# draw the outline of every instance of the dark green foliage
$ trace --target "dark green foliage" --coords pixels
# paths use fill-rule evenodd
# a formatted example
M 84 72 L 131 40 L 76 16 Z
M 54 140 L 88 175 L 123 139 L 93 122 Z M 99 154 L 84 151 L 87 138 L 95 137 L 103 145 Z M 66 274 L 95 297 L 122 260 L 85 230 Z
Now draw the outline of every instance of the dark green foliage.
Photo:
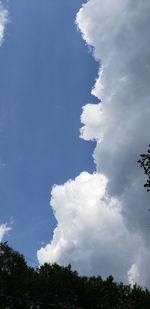
M 148 192 L 149 190 L 150 192 L 150 146 L 149 144 L 149 148 L 146 154 L 141 154 L 140 156 L 140 160 L 137 161 L 144 170 L 145 175 L 148 177 L 147 181 L 144 185 L 144 187 L 146 187 Z
M 110 276 L 104 280 L 99 276 L 86 277 L 84 276 L 79 276 L 77 272 L 71 270 L 71 266 L 64 267 L 56 264 L 44 264 L 43 266 L 36 268 L 32 268 L 28 266 L 23 256 L 9 247 L 7 243 L 0 243 L 0 308 L 13 308 L 15 309 L 22 308 L 80 308 L 95 309 L 93 308 L 110 309 L 150 309 L 150 293 L 147 289 L 143 289 L 135 285 L 132 289 L 130 286 L 115 282 L 112 276 Z

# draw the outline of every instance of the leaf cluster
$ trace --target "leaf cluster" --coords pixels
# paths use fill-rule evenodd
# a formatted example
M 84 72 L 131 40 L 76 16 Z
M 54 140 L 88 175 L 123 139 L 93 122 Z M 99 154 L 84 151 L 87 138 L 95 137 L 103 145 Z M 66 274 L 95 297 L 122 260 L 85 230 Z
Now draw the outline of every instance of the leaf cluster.
M 150 192 L 150 146 L 149 144 L 149 148 L 146 154 L 142 154 L 140 155 L 140 159 L 137 161 L 144 170 L 145 175 L 148 177 L 147 181 L 144 185 L 144 187 L 146 187 L 148 192 L 149 190 Z

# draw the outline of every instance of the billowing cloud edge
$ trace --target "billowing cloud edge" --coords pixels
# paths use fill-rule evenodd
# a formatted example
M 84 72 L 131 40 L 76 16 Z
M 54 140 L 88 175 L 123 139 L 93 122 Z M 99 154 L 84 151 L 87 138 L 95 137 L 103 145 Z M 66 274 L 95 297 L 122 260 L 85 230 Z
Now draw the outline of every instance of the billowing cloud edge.
M 72 180 L 67 181 L 64 185 L 55 185 L 52 190 L 51 204 L 57 221 L 57 226 L 54 231 L 53 238 L 50 244 L 38 250 L 37 255 L 40 264 L 47 262 L 53 263 L 56 262 L 65 265 L 71 263 L 73 268 L 78 270 L 82 274 L 98 274 L 98 267 L 102 276 L 109 276 L 111 272 L 117 280 L 129 281 L 132 284 L 134 280 L 140 280 L 135 272 L 135 268 L 137 256 L 140 264 L 144 257 L 143 239 L 140 234 L 134 232 L 129 230 L 126 225 L 122 213 L 122 206 L 116 198 L 110 198 L 107 192 L 108 179 L 103 175 L 99 173 L 95 173 L 91 174 L 83 171 L 79 176 Z
M 81 116 L 82 127 L 80 131 L 80 137 L 86 140 L 96 140 L 97 144 L 93 156 L 96 166 L 96 171 L 93 175 L 86 172 L 81 173 L 75 180 L 70 180 L 61 186 L 53 186 L 51 204 L 58 223 L 50 244 L 38 250 L 37 255 L 40 263 L 49 262 L 57 262 L 63 264 L 71 263 L 80 273 L 93 274 L 114 275 L 116 279 L 126 281 L 132 284 L 136 282 L 143 285 L 149 285 L 150 279 L 147 274 L 146 268 L 150 257 L 145 225 L 145 218 L 142 212 L 148 201 L 141 189 L 142 178 L 134 164 L 136 157 L 149 141 L 148 133 L 150 128 L 148 124 L 150 115 L 149 100 L 149 88 L 148 83 L 149 77 L 149 25 L 150 5 L 148 1 L 120 1 L 111 1 L 89 0 L 80 10 L 77 15 L 76 22 L 87 45 L 92 47 L 93 56 L 101 63 L 98 77 L 91 93 L 100 99 L 99 104 L 88 104 L 84 106 Z M 142 131 L 144 125 L 146 125 L 146 133 L 143 138 Z M 143 83 L 140 82 L 143 77 Z

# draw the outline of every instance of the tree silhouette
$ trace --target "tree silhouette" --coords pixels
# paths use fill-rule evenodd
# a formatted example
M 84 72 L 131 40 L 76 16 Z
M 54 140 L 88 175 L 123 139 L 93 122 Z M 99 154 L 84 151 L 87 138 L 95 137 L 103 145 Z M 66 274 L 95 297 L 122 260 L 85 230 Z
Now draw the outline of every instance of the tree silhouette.
M 137 161 L 144 170 L 145 175 L 148 177 L 147 181 L 144 185 L 144 187 L 146 187 L 148 192 L 149 190 L 150 192 L 150 146 L 149 144 L 149 148 L 146 154 L 141 154 L 140 156 L 140 160 Z
M 3 309 L 10 308 L 17 309 L 22 308 L 29 309 L 33 308 L 44 309 L 52 308 L 59 309 L 83 308 L 92 309 L 96 308 L 111 309 L 150 309 L 150 293 L 147 289 L 143 289 L 135 285 L 133 288 L 129 285 L 115 282 L 112 276 L 110 276 L 104 280 L 99 276 L 93 276 L 89 277 L 85 276 L 79 276 L 77 272 L 72 270 L 70 265 L 66 266 L 66 267 L 55 264 L 45 264 L 36 268 L 29 267 L 24 259 L 23 255 L 9 247 L 8 243 L 0 243 L 0 308 Z

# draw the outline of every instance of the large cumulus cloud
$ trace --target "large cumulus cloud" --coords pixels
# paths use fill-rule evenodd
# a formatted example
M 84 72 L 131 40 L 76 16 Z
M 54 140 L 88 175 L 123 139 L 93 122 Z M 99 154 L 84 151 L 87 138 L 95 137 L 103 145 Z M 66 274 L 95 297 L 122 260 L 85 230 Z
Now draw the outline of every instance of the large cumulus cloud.
M 52 191 L 52 198 L 51 203 L 58 223 L 54 233 L 52 242 L 38 252 L 38 257 L 41 263 L 48 262 L 58 262 L 65 265 L 71 263 L 73 267 L 83 274 L 97 274 L 99 269 L 102 275 L 108 275 L 113 272 L 116 278 L 127 280 L 126 276 L 128 271 L 139 252 L 135 249 L 143 244 L 140 235 L 129 232 L 123 219 L 121 205 L 117 199 L 109 197 L 106 190 L 108 181 L 105 176 L 97 173 L 91 174 L 83 172 L 74 180 L 70 180 L 63 185 L 55 186 Z
M 140 153 L 145 151 L 149 143 L 150 121 L 150 92 L 149 88 L 150 72 L 150 38 L 149 34 L 150 22 L 150 5 L 149 0 L 104 0 L 89 0 L 79 11 L 76 21 L 84 39 L 88 45 L 93 47 L 93 55 L 100 64 L 98 77 L 91 93 L 101 100 L 98 105 L 90 103 L 84 106 L 81 117 L 82 127 L 80 131 L 80 137 L 86 140 L 96 140 L 96 146 L 93 156 L 96 166 L 96 172 L 92 175 L 85 173 L 78 176 L 74 181 L 70 181 L 62 186 L 56 186 L 52 191 L 52 204 L 58 224 L 55 230 L 52 243 L 38 251 L 38 257 L 41 264 L 45 261 L 65 263 L 70 263 L 82 273 L 99 273 L 105 276 L 111 273 L 117 278 L 123 280 L 127 279 L 132 283 L 136 281 L 144 285 L 149 285 L 150 279 L 146 270 L 149 264 L 149 232 L 148 228 L 149 222 L 147 210 L 149 206 L 149 195 L 143 190 L 144 177 L 136 162 Z
M 103 73 L 100 67 L 99 76 L 92 90 L 93 94 L 103 101 L 97 107 L 97 111 L 101 109 L 101 115 L 98 123 L 87 122 L 89 105 L 84 106 L 81 120 L 84 125 L 81 130 L 81 137 L 84 139 L 97 139 L 97 144 L 94 154 L 94 158 L 97 170 L 105 174 L 109 179 L 109 194 L 117 196 L 124 205 L 125 212 L 131 225 L 141 227 L 141 233 L 145 232 L 144 226 L 148 223 L 149 219 L 146 210 L 149 206 L 149 197 L 143 189 L 144 177 L 136 162 L 140 153 L 146 151 L 149 142 L 150 122 L 150 93 L 149 89 L 150 71 L 150 39 L 149 35 L 150 17 L 150 5 L 149 1 L 118 1 L 108 1 L 93 0 L 84 5 L 78 14 L 77 19 L 78 25 L 86 42 L 94 47 L 93 54 L 96 59 L 101 60 L 103 67 Z M 95 110 L 95 106 L 90 105 L 90 115 Z

